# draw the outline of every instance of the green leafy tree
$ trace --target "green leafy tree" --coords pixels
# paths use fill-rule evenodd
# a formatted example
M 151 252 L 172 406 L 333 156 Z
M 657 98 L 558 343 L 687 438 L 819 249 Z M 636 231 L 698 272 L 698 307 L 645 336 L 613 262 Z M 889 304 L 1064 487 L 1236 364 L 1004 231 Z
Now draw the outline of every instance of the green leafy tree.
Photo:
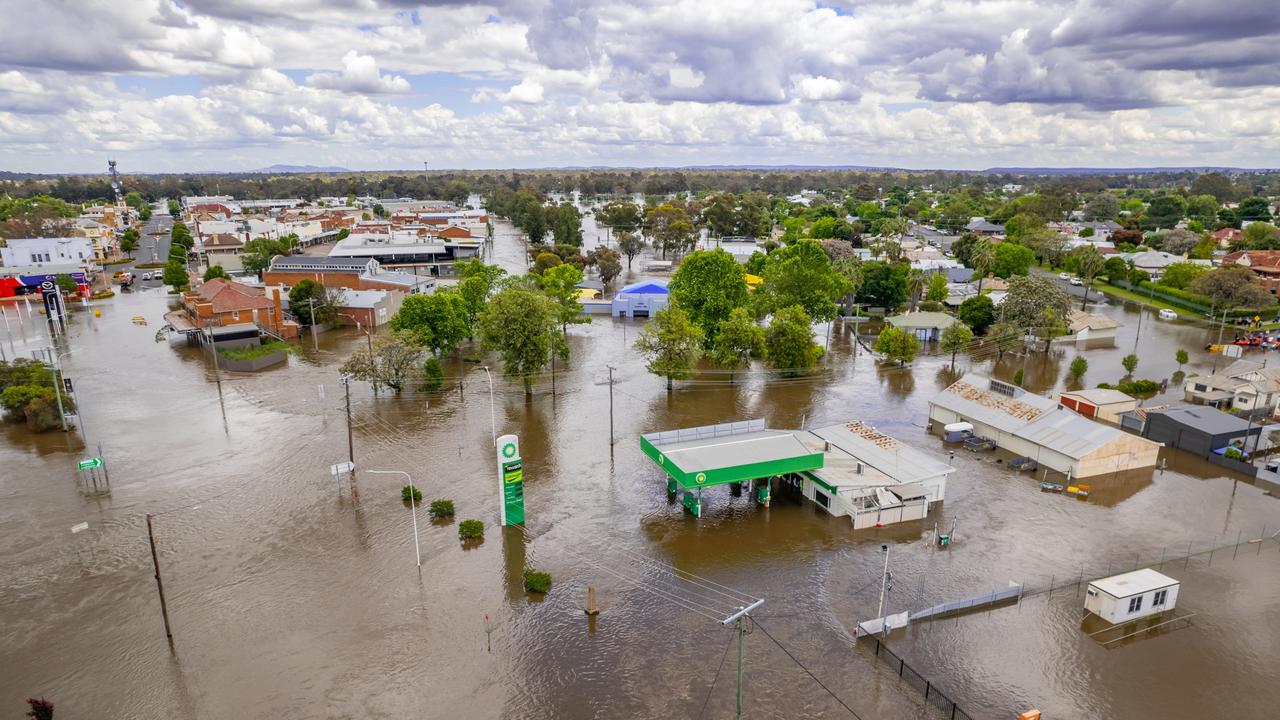
M 634 202 L 623 200 L 616 200 L 605 204 L 601 209 L 596 212 L 596 220 L 598 224 L 611 228 L 618 236 L 619 243 L 621 241 L 621 231 L 634 231 L 640 227 L 643 220 L 640 209 Z
M 907 274 L 907 287 L 911 300 L 911 309 L 915 310 L 918 305 L 919 299 L 926 285 L 926 278 L 922 270 L 915 268 L 909 268 Z
M 575 265 L 561 264 L 544 271 L 539 278 L 539 284 L 542 290 L 555 301 L 558 309 L 557 316 L 562 328 L 562 332 L 567 333 L 567 325 L 571 323 L 589 322 L 590 318 L 582 314 L 582 306 L 580 302 L 580 289 L 576 286 L 584 281 L 583 271 Z
M 583 243 L 580 212 L 571 204 L 564 202 L 549 210 L 549 222 L 555 243 L 580 247 Z
M 230 280 L 230 276 L 225 271 L 222 265 L 213 265 L 206 270 L 202 277 L 202 282 L 207 282 L 213 279 L 218 278 Z
M 1019 387 L 1022 387 L 1024 379 L 1024 371 L 1021 367 L 1014 373 L 1014 384 Z
M 468 337 L 472 337 L 478 324 L 478 320 L 488 300 L 496 290 L 506 271 L 495 265 L 488 265 L 478 258 L 456 263 L 454 268 L 460 279 L 458 290 L 464 301 L 466 307 L 468 327 L 470 328 Z
M 533 266 L 529 269 L 532 274 L 540 275 L 549 269 L 564 264 L 560 256 L 550 252 L 542 252 L 537 254 Z
M 744 307 L 739 306 L 734 308 L 724 320 L 720 321 L 713 346 L 712 359 L 717 365 L 730 371 L 730 382 L 734 382 L 734 375 L 736 371 L 747 366 L 751 357 L 760 355 L 764 352 L 765 330 L 758 325 L 750 312 Z
M 1193 181 L 1189 191 L 1194 195 L 1207 194 L 1213 196 L 1217 202 L 1222 203 L 1235 199 L 1236 191 L 1230 179 L 1221 173 L 1213 172 L 1200 175 Z
M 983 282 L 988 274 L 994 271 L 996 259 L 994 249 L 988 241 L 984 239 L 974 245 L 969 253 L 969 260 L 967 265 L 973 269 L 978 279 L 978 291 L 981 292 Z
M 272 259 L 277 256 L 291 254 L 298 241 L 297 235 L 288 235 L 278 239 L 262 237 L 256 238 L 245 243 L 242 259 L 242 265 L 245 270 L 256 274 L 260 279 L 263 271 L 269 267 Z
M 1037 323 L 1033 328 L 1034 333 L 1046 342 L 1044 351 L 1047 355 L 1053 340 L 1066 334 L 1068 329 L 1062 314 L 1054 307 L 1044 307 L 1040 312 Z
M 966 325 L 962 323 L 955 323 L 944 329 L 940 336 L 940 347 L 942 351 L 951 353 L 951 369 L 955 369 L 955 360 L 957 353 L 967 350 L 974 337 L 973 331 Z
M 602 245 L 593 250 L 590 259 L 595 266 L 601 282 L 607 286 L 622 273 L 621 256 L 617 251 Z
M 1029 213 L 1020 213 L 1008 219 L 1005 224 L 1005 234 L 1009 241 L 1019 244 L 1030 232 L 1045 228 L 1045 222 L 1043 218 Z
M 1111 257 L 1106 259 L 1102 273 L 1107 276 L 1109 280 L 1124 280 L 1128 273 L 1129 268 L 1123 259 L 1119 257 Z
M 763 272 L 764 285 L 757 291 L 757 299 L 763 312 L 772 312 L 794 305 L 800 305 L 811 319 L 824 322 L 833 320 L 838 310 L 836 302 L 852 291 L 852 283 L 834 267 L 818 242 L 811 239 L 802 239 L 771 254 Z
M 627 270 L 631 269 L 634 257 L 638 256 L 648 246 L 643 237 L 629 230 L 625 230 L 617 233 L 617 243 L 619 252 L 627 258 Z
M 75 280 L 68 273 L 60 273 L 55 276 L 55 282 L 58 288 L 64 296 L 68 296 L 76 294 L 79 290 L 79 286 Z
M 337 320 L 339 310 L 342 304 L 342 292 L 327 287 L 309 278 L 300 279 L 291 289 L 288 296 L 291 310 L 301 324 L 308 326 L 329 324 Z
M 694 239 L 694 225 L 685 209 L 668 203 L 665 203 L 646 211 L 644 230 L 653 241 L 655 248 L 660 248 L 664 259 L 669 252 L 679 255 L 686 251 L 692 246 Z
M 947 279 L 945 273 L 935 273 L 929 277 L 927 289 L 925 295 L 925 299 L 930 302 L 941 303 L 947 299 L 949 293 Z
M 1009 280 L 1009 290 L 1000 308 L 1001 321 L 1010 323 L 1019 329 L 1038 328 L 1044 320 L 1043 311 L 1050 308 L 1059 319 L 1066 316 L 1070 309 L 1070 298 L 1053 279 L 1042 276 L 1017 276 Z
M 669 285 L 670 297 L 694 322 L 704 329 L 709 339 L 734 308 L 745 307 L 748 301 L 748 288 L 744 278 L 743 268 L 727 251 L 717 249 L 709 251 L 694 251 L 684 258 Z
M 888 359 L 896 362 L 901 365 L 912 362 L 915 358 L 919 350 L 919 340 L 913 332 L 901 328 L 891 327 L 886 327 L 879 335 L 873 348 L 877 352 L 882 354 Z
M 1237 208 L 1237 212 L 1238 216 L 1241 221 L 1265 221 L 1269 222 L 1272 218 L 1269 207 L 1269 202 L 1265 197 L 1247 197 L 1241 201 Z
M 1078 381 L 1084 376 L 1088 369 L 1088 362 L 1083 356 L 1077 355 L 1072 361 L 1069 366 L 1069 372 L 1072 378 Z
M 444 375 L 443 368 L 439 360 L 434 357 L 429 357 L 423 366 L 422 373 L 422 383 L 420 389 L 424 392 L 437 392 L 443 385 Z
M 878 261 L 862 263 L 861 272 L 863 280 L 856 297 L 858 302 L 873 307 L 881 307 L 892 310 L 902 305 L 907 300 L 907 267 L 901 264 L 891 264 Z
M 1195 279 L 1207 272 L 1209 268 L 1195 263 L 1181 262 L 1167 266 L 1158 284 L 1168 287 L 1179 289 L 1187 289 Z
M 1187 202 L 1187 216 L 1207 226 L 1216 222 L 1221 205 L 1217 199 L 1211 194 L 1192 195 Z
M 785 377 L 796 376 L 804 373 L 817 364 L 824 352 L 823 348 L 814 342 L 810 318 L 799 304 L 777 310 L 774 314 L 765 335 L 765 355 L 772 367 Z
M 395 331 L 375 339 L 371 348 L 358 347 L 351 357 L 341 366 L 341 372 L 350 375 L 356 379 L 392 388 L 396 393 L 401 392 L 421 366 L 422 347 L 413 336 L 406 332 Z
M 1181 372 L 1183 367 L 1189 360 L 1189 353 L 1184 349 L 1178 349 L 1175 354 L 1175 360 L 1178 365 L 1178 371 Z
M 1215 306 L 1223 307 L 1261 309 L 1275 304 L 1275 298 L 1257 282 L 1257 275 L 1247 267 L 1232 264 L 1210 270 L 1192 281 L 1189 287 L 1191 291 L 1210 298 Z
M 437 356 L 452 352 L 471 332 L 468 320 L 467 305 L 461 294 L 455 290 L 441 290 L 431 294 L 417 294 L 408 296 L 390 322 L 390 326 Z
M 1100 192 L 1086 203 L 1083 210 L 1085 220 L 1092 221 L 1099 221 L 1114 220 L 1118 215 L 1120 209 L 1118 199 L 1110 192 Z
M 1242 243 L 1245 248 L 1254 250 L 1263 249 L 1280 249 L 1278 237 L 1280 233 L 1275 226 L 1268 222 L 1260 221 L 1254 221 L 1242 230 Z
M 190 279 L 184 264 L 174 259 L 169 259 L 166 263 L 163 270 L 163 279 L 164 283 L 171 286 L 175 292 L 186 289 L 190 283 Z
M 168 210 L 170 215 L 175 218 L 180 216 L 182 211 L 181 205 L 179 201 L 175 199 L 168 199 L 167 204 Z
M 1036 258 L 1035 254 L 1029 247 L 1005 241 L 994 248 L 994 262 L 992 270 L 996 276 L 1007 279 L 1017 276 L 1024 276 L 1028 274 L 1030 266 L 1035 263 Z
M 1011 323 L 1001 322 L 990 326 L 986 334 L 986 340 L 994 344 L 997 351 L 997 360 L 1002 359 L 1004 353 L 1016 349 L 1023 340 L 1023 333 L 1021 329 Z
M 122 252 L 126 254 L 132 253 L 137 249 L 140 238 L 139 231 L 133 228 L 128 228 L 122 235 L 119 245 Z
M 1082 300 L 1081 307 L 1083 311 L 1088 300 L 1088 296 L 1094 279 L 1102 270 L 1106 260 L 1094 245 L 1086 245 L 1072 252 L 1075 261 L 1077 273 L 1084 283 L 1084 294 Z
M 1187 215 L 1187 200 L 1180 195 L 1171 194 L 1155 198 L 1147 209 L 1142 225 L 1147 228 L 1172 228 Z
M 677 303 L 671 303 L 668 307 L 658 311 L 652 320 L 646 323 L 634 347 L 647 358 L 647 369 L 652 373 L 666 378 L 668 392 L 672 391 L 672 381 L 676 379 L 684 380 L 691 376 L 694 367 L 704 351 L 704 332 Z
M 503 289 L 491 299 L 480 318 L 481 336 L 484 346 L 488 349 L 497 351 L 502 359 L 505 376 L 522 378 L 526 395 L 532 395 L 532 376 L 550 364 L 553 352 L 567 362 L 569 355 L 558 318 L 559 306 L 544 293 L 513 285 Z
M 957 309 L 957 317 L 975 333 L 983 333 L 995 320 L 995 310 L 993 301 L 986 295 L 979 295 L 965 299 Z
M 1139 358 L 1134 354 L 1127 354 L 1122 360 L 1122 367 L 1126 370 L 1127 374 L 1132 375 L 1136 368 L 1139 362 Z

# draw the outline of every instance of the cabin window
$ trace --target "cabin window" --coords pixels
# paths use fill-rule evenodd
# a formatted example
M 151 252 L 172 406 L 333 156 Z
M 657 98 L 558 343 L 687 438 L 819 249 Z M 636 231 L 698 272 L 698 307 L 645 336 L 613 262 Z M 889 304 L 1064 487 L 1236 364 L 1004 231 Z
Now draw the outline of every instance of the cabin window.
M 1091 587 L 1086 590 L 1088 596 L 1092 597 L 1097 595 L 1097 590 Z
M 1156 592 L 1153 597 L 1152 607 L 1160 607 L 1166 604 L 1165 603 L 1167 598 L 1167 590 L 1163 589 Z
M 815 488 L 814 495 L 816 502 L 825 508 L 829 508 L 829 496 L 820 490 Z
M 1143 596 L 1138 596 L 1130 599 L 1128 607 L 1128 613 L 1132 614 L 1141 611 Z

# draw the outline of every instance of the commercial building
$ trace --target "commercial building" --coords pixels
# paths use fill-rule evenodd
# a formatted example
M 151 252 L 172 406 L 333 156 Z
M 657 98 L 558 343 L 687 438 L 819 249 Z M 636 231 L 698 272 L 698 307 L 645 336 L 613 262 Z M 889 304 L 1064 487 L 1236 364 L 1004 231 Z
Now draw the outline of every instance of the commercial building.
M 1111 624 L 1118 624 L 1154 615 L 1174 609 L 1181 582 L 1149 568 L 1138 570 L 1093 581 L 1087 584 L 1084 608 Z
M 204 283 L 194 290 L 182 293 L 182 309 L 165 314 L 166 321 L 175 329 L 182 332 L 245 323 L 253 323 L 266 332 L 285 339 L 298 337 L 298 325 L 284 318 L 280 291 L 276 288 L 269 299 L 263 290 L 239 283 L 219 278 Z
M 1078 478 L 1155 466 L 1160 444 L 1093 421 L 1060 406 L 1053 400 L 1028 392 L 1017 386 L 970 372 L 930 400 L 930 422 L 942 425 L 963 422 L 972 423 L 974 435 L 990 438 L 1000 447 L 1018 455 L 1031 458 L 1044 467 Z
M 41 268 L 48 266 L 60 266 L 71 265 L 79 267 L 85 264 L 93 264 L 97 258 L 92 239 L 85 237 L 40 237 L 36 238 L 19 238 L 7 239 L 5 247 L 0 247 L 0 262 L 7 267 L 23 266 Z
M 341 295 L 342 299 L 338 314 L 341 321 L 369 328 L 375 328 L 388 322 L 400 308 L 406 295 L 404 292 L 383 290 L 344 290 Z
M 354 290 L 379 290 L 396 291 L 408 294 L 424 294 L 433 292 L 437 281 L 430 276 L 385 270 L 377 260 L 372 258 L 352 258 L 294 255 L 275 257 L 263 274 L 263 282 L 267 285 L 279 285 L 290 288 L 302 279 L 310 279 L 327 287 Z
M 665 282 L 655 281 L 645 281 L 624 287 L 615 294 L 611 304 L 611 316 L 616 317 L 651 317 L 659 311 L 665 308 L 669 302 L 669 290 Z
M 363 259 L 376 259 L 382 266 L 420 271 L 424 274 L 439 275 L 452 274 L 452 266 L 456 261 L 470 259 L 478 256 L 485 240 L 468 234 L 465 238 L 454 238 L 424 231 L 406 230 L 391 230 L 387 232 L 365 232 L 358 225 L 351 235 L 339 241 L 329 252 L 329 257 Z

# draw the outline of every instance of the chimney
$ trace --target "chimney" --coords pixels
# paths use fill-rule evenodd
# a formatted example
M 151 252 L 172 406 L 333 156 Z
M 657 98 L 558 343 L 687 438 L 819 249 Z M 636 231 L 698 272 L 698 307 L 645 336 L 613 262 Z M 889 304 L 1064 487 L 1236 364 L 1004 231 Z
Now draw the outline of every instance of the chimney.
M 277 330 L 283 325 L 282 320 L 282 307 L 281 296 L 279 287 L 273 288 L 274 313 L 273 322 L 273 330 Z

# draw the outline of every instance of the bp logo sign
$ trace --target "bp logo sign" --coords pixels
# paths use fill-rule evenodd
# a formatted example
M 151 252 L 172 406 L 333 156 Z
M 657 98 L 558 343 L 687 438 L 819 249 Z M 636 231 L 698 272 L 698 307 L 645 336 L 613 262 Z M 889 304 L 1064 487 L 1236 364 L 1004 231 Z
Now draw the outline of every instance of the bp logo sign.
M 695 476 L 695 482 L 698 484 L 704 484 L 707 480 L 705 473 L 699 473 Z
M 503 457 L 509 459 L 515 456 L 516 452 L 516 447 L 514 443 L 505 443 L 501 449 Z
M 663 455 L 659 454 L 657 459 L 658 459 L 658 464 L 663 465 L 665 461 L 665 457 Z

